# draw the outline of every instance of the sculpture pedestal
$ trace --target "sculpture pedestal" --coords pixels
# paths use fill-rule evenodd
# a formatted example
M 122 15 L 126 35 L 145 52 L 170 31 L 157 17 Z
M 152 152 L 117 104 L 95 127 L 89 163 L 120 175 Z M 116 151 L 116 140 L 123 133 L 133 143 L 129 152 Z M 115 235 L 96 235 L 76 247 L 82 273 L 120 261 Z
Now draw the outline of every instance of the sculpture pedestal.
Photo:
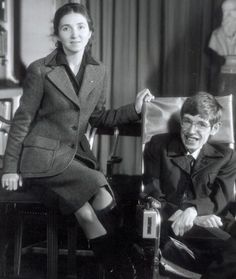
M 232 95 L 236 96 L 236 56 L 226 56 L 225 59 L 226 59 L 225 64 L 221 67 L 221 71 L 219 77 L 218 91 L 218 95 L 223 95 L 234 94 Z
M 226 56 L 225 59 L 225 63 L 221 68 L 221 73 L 220 71 L 218 82 L 218 86 L 217 95 L 227 95 L 232 94 L 234 98 L 233 99 L 233 107 L 234 115 L 236 112 L 236 56 Z M 235 120 L 234 126 L 234 130 L 236 133 L 236 122 Z

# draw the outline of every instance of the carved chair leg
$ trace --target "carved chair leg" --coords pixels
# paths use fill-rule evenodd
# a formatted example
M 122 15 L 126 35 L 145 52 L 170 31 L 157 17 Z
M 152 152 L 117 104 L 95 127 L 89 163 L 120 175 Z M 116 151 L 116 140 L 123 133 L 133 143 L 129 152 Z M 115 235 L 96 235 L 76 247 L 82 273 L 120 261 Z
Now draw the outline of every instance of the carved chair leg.
M 7 275 L 7 254 L 6 256 L 9 241 L 7 233 L 8 225 L 8 218 L 7 213 L 8 209 L 8 205 L 5 204 L 0 206 L 0 222 L 1 227 L 0 234 L 0 278 L 5 278 Z
M 77 226 L 75 221 L 74 220 L 70 220 L 70 222 L 68 222 L 68 229 L 67 227 L 68 233 L 68 249 L 67 268 L 67 279 L 77 279 L 77 269 L 76 256 L 77 238 Z
M 23 232 L 24 220 L 23 216 L 22 216 L 19 214 L 17 214 L 17 225 L 15 235 L 14 255 L 14 266 L 13 270 L 14 276 L 19 277 L 20 273 L 21 265 L 22 247 Z
M 49 209 L 48 212 L 47 234 L 47 279 L 57 279 L 58 277 L 58 229 L 57 216 L 57 212 L 53 209 Z
M 98 278 L 101 279 L 106 279 L 105 269 L 104 268 L 102 264 L 99 264 L 98 267 Z

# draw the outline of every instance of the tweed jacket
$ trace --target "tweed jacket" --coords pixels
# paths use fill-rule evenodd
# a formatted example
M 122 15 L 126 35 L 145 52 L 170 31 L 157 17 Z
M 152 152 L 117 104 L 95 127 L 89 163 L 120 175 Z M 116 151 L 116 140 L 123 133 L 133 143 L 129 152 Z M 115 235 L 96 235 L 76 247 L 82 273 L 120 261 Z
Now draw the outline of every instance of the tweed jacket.
M 234 184 L 236 176 L 236 157 L 234 151 L 222 145 L 212 145 L 207 143 L 203 146 L 190 174 L 188 163 L 185 156 L 186 152 L 179 135 L 164 134 L 153 136 L 151 140 L 146 146 L 144 154 L 145 169 L 144 180 L 146 187 L 146 192 L 156 198 L 161 200 L 166 218 L 170 217 L 177 209 L 184 209 L 190 206 L 195 206 L 199 215 L 206 215 L 210 214 L 223 215 L 227 214 L 229 202 L 234 199 Z M 183 201 L 183 204 L 179 204 L 177 194 L 178 190 L 187 180 L 190 185 L 186 185 L 192 189 L 193 195 L 191 199 Z
M 43 177 L 55 175 L 62 172 L 72 161 L 76 153 L 78 157 L 91 163 L 96 169 L 96 161 L 89 147 L 85 134 L 89 122 L 94 127 L 99 127 L 103 126 L 110 127 L 140 119 L 136 112 L 133 104 L 124 106 L 116 110 L 105 110 L 106 91 L 107 89 L 105 67 L 99 62 L 95 65 L 91 64 L 87 64 L 85 70 L 82 83 L 79 94 L 76 93 L 72 83 L 63 65 L 56 65 L 55 61 L 57 53 L 57 49 L 49 55 L 32 63 L 28 68 L 26 77 L 23 87 L 23 94 L 20 101 L 20 105 L 15 114 L 9 134 L 8 141 L 4 158 L 4 173 L 21 173 L 23 177 Z

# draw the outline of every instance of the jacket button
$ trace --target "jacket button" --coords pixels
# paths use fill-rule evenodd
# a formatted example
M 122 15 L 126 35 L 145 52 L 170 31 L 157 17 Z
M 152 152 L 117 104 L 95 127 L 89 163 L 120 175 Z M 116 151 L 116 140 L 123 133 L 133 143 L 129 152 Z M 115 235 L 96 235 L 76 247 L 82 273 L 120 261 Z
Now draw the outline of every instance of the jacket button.
M 70 146 L 73 150 L 75 148 L 75 144 L 71 143 L 70 145 L 69 143 L 69 148 Z
M 79 128 L 75 125 L 74 125 L 70 127 L 72 128 L 71 129 L 75 131 Z

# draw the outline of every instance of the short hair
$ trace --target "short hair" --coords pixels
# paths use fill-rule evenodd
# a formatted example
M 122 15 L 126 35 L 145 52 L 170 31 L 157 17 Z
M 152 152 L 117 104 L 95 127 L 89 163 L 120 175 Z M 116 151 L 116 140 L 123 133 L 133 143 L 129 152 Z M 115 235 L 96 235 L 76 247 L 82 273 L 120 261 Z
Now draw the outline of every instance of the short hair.
M 58 35 L 58 33 L 60 21 L 62 18 L 64 16 L 71 13 L 77 13 L 82 15 L 86 18 L 89 28 L 92 33 L 94 32 L 94 28 L 92 19 L 87 9 L 83 4 L 77 3 L 67 3 L 59 8 L 56 12 L 54 17 L 53 22 L 54 35 Z M 91 46 L 91 39 L 90 39 L 88 44 L 88 48 L 92 47 Z M 57 42 L 58 46 L 61 46 L 60 42 Z
M 194 116 L 196 115 L 200 115 L 200 117 L 210 122 L 211 126 L 221 121 L 222 109 L 222 107 L 218 102 L 214 96 L 208 93 L 204 92 L 199 92 L 195 95 L 187 98 L 184 103 L 181 109 L 180 115 L 182 119 L 184 114 L 189 114 Z

